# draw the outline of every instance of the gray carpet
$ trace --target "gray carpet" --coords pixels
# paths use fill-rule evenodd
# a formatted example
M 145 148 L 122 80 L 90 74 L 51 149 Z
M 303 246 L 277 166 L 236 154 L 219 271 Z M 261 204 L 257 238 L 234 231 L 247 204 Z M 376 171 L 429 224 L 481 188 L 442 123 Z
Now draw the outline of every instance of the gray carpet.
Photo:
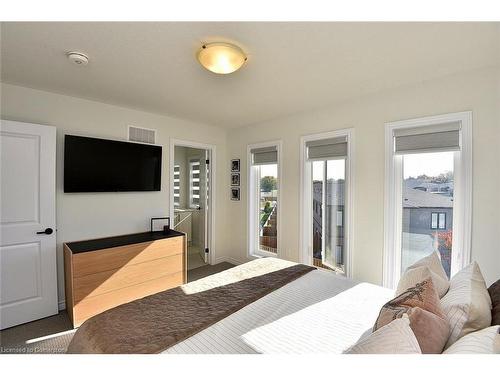
M 193 269 L 188 271 L 188 282 L 194 281 L 213 274 L 226 270 L 235 266 L 233 264 L 226 262 L 222 262 L 215 265 L 207 265 Z
M 32 322 L 10 328 L 0 331 L 0 354 L 58 354 L 65 353 L 71 339 L 74 333 L 72 326 L 66 311 L 61 311 L 59 314 Z M 194 281 L 233 267 L 235 265 L 225 262 L 214 265 L 207 265 L 188 271 L 188 281 Z
M 0 353 L 5 354 L 58 354 L 65 353 L 67 347 L 74 333 L 74 331 L 66 311 L 61 311 L 59 314 L 32 322 L 10 328 L 0 331 Z

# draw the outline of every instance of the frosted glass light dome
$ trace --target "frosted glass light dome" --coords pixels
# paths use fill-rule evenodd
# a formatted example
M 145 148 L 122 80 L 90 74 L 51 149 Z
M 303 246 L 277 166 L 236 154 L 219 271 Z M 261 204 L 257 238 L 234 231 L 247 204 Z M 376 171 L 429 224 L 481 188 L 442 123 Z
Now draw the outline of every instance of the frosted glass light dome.
M 228 74 L 236 71 L 244 64 L 247 58 L 244 52 L 237 46 L 227 43 L 211 43 L 203 45 L 198 53 L 197 57 L 201 65 L 208 70 L 217 74 Z

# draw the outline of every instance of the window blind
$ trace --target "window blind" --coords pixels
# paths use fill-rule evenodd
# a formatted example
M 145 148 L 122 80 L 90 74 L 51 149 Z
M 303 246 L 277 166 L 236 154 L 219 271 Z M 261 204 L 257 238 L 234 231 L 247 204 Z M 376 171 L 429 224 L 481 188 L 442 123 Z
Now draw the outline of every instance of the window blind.
M 347 157 L 347 136 L 342 136 L 338 137 L 311 141 L 306 142 L 307 154 L 307 158 L 309 161 L 314 160 L 337 159 L 336 158 Z
M 394 130 L 394 153 L 399 154 L 432 152 L 449 151 L 460 151 L 460 131 L 461 127 L 460 122 L 447 123 L 435 125 L 431 125 L 422 127 L 404 128 Z
M 274 164 L 278 162 L 278 152 L 276 146 L 271 146 L 269 147 L 257 148 L 251 150 L 252 160 L 252 165 Z
M 174 165 L 174 180 L 173 178 L 174 184 L 174 207 L 176 207 L 180 206 L 180 166 L 178 165 Z
M 195 206 L 200 204 L 200 160 L 193 159 L 189 161 L 190 167 L 190 174 L 191 172 L 190 181 L 190 192 L 191 206 Z

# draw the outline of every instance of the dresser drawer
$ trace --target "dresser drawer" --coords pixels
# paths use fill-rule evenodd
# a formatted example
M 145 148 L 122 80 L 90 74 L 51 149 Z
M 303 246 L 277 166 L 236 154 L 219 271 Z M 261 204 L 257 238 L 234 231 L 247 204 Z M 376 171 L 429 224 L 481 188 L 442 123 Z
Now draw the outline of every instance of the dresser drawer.
M 182 272 L 183 268 L 183 254 L 179 254 L 125 266 L 121 268 L 97 273 L 74 278 L 73 292 L 75 304 L 85 298 L 92 297 L 115 290 L 138 284 L 167 275 Z
M 106 271 L 122 268 L 122 267 L 145 262 L 160 258 L 183 253 L 183 245 L 184 237 L 177 237 L 130 245 L 111 248 L 88 252 L 73 254 L 73 277 L 75 278 Z
M 116 290 L 110 292 L 87 298 L 75 304 L 73 311 L 73 323 L 75 327 L 79 325 L 89 318 L 107 310 L 122 304 L 181 285 L 184 277 L 183 272 L 177 273 L 162 277 L 139 284 Z
M 65 284 L 66 304 L 67 311 L 74 327 L 78 327 L 87 319 L 116 306 L 181 285 L 187 281 L 186 235 L 180 232 L 172 231 L 167 234 L 156 232 L 147 232 L 68 243 L 64 243 Z

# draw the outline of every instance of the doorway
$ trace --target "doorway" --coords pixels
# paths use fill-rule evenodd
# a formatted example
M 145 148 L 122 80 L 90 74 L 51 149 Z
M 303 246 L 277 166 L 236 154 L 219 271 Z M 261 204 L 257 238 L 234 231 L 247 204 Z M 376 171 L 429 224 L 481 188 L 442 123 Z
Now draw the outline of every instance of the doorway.
M 174 229 L 187 234 L 187 267 L 188 271 L 213 263 L 212 231 L 213 225 L 213 178 L 212 161 L 214 153 L 213 146 L 196 144 L 174 140 L 171 145 L 171 182 L 170 186 L 171 198 L 171 215 Z

